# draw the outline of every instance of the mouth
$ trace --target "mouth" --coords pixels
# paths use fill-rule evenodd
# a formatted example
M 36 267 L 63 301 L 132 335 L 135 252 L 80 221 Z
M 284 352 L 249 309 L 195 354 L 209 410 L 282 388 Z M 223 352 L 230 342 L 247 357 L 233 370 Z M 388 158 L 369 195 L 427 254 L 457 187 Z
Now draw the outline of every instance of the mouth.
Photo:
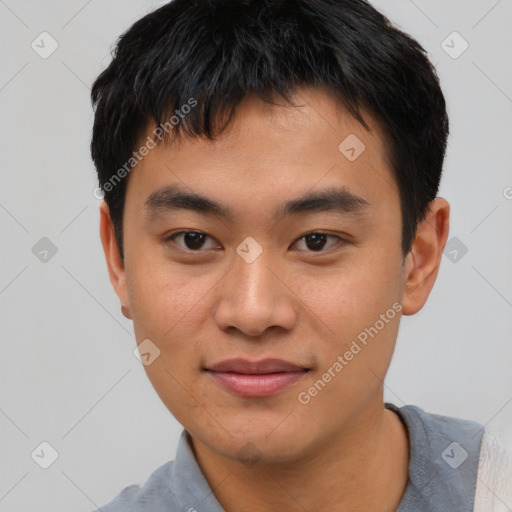
M 311 369 L 280 359 L 267 359 L 253 362 L 242 359 L 231 359 L 214 364 L 204 369 L 220 387 L 229 392 L 245 398 L 267 397 L 275 395 L 294 385 L 312 370 Z

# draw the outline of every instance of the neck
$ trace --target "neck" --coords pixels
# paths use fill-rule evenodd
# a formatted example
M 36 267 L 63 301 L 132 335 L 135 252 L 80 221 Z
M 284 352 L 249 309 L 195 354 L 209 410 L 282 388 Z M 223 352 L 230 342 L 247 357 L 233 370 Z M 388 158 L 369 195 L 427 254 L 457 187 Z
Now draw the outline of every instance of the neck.
M 399 504 L 408 480 L 409 446 L 407 432 L 398 415 L 384 408 L 382 401 L 378 409 L 364 412 L 340 433 L 331 436 L 298 459 L 277 464 L 265 463 L 264 457 L 252 466 L 222 456 L 196 440 L 192 442 L 197 461 L 207 480 L 225 511 L 270 512 L 286 510 L 321 510 L 325 512 L 360 512 L 371 510 L 378 512 L 394 512 Z

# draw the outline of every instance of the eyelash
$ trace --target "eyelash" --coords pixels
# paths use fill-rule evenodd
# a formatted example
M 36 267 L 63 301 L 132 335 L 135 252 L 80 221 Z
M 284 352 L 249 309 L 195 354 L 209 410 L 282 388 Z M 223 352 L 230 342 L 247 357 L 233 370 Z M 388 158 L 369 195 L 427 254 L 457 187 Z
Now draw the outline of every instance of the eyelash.
M 292 245 L 296 244 L 307 237 L 313 235 L 323 235 L 330 238 L 335 238 L 339 241 L 333 246 L 325 250 L 316 251 L 310 250 L 303 250 L 306 252 L 314 254 L 318 254 L 327 253 L 341 244 L 346 243 L 346 240 L 339 236 L 321 232 L 319 231 L 313 231 L 300 236 Z M 171 242 L 175 244 L 175 240 L 178 236 L 193 233 L 205 235 L 212 240 L 216 240 L 206 233 L 199 231 L 192 230 L 188 231 L 180 231 L 164 238 L 165 243 Z M 197 250 L 190 249 L 177 246 L 182 250 L 189 253 L 193 254 L 197 254 L 208 251 L 202 248 Z

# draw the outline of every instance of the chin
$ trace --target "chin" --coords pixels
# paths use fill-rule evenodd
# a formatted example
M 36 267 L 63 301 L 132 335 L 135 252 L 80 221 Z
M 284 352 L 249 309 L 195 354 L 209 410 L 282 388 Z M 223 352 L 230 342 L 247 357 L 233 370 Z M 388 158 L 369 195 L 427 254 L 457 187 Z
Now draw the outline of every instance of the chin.
M 288 413 L 280 414 L 278 421 L 275 413 L 266 417 L 252 418 L 242 411 L 240 421 L 223 422 L 221 428 L 218 424 L 215 433 L 209 428 L 204 429 L 204 424 L 199 425 L 195 428 L 187 428 L 193 437 L 210 448 L 209 449 L 225 457 L 243 462 L 250 466 L 256 462 L 277 463 L 285 463 L 298 459 L 306 449 L 308 436 L 304 429 L 304 423 L 297 425 L 291 425 L 291 415 L 287 417 Z

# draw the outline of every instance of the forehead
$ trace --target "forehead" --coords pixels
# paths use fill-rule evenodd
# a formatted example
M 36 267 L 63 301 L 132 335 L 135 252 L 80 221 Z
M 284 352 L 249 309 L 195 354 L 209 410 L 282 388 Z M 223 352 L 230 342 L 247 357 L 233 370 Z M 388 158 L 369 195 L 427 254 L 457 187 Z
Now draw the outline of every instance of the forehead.
M 249 96 L 240 104 L 226 129 L 212 141 L 201 138 L 181 137 L 167 144 L 160 143 L 139 162 L 131 174 L 128 183 L 126 201 L 142 207 L 149 195 L 166 185 L 173 184 L 230 205 L 235 212 L 260 207 L 268 210 L 270 203 L 280 203 L 311 190 L 342 186 L 366 199 L 371 205 L 383 199 L 398 201 L 398 192 L 388 159 L 389 149 L 378 123 L 368 114 L 363 115 L 370 131 L 356 120 L 328 93 L 311 88 L 297 90 L 293 98 L 297 107 L 286 105 L 283 99 L 277 105 L 265 102 L 254 96 Z M 156 128 L 154 124 L 149 126 L 142 140 L 146 140 Z

